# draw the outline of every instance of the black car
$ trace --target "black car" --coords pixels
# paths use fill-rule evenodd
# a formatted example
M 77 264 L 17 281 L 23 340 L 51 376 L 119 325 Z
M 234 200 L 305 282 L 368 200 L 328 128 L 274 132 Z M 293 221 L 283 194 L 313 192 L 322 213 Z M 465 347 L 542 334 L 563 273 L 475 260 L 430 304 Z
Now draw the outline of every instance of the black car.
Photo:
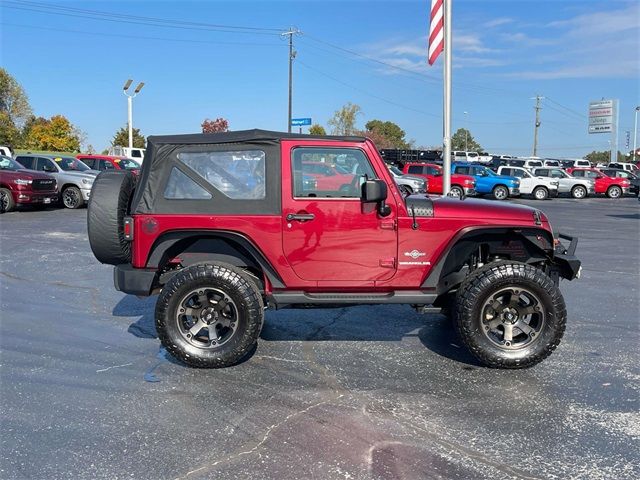
M 601 168 L 600 171 L 606 175 L 610 177 L 619 178 L 625 178 L 629 180 L 631 185 L 630 186 L 629 192 L 637 196 L 640 194 L 640 177 L 633 173 L 622 169 L 614 168 Z

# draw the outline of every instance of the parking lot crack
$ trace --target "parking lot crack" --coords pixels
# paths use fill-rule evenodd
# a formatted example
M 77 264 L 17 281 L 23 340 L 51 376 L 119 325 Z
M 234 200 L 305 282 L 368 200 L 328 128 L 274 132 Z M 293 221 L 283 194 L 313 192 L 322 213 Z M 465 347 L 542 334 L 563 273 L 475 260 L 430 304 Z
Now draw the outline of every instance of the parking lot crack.
M 177 480 L 188 478 L 191 475 L 208 470 L 222 463 L 230 462 L 242 456 L 250 455 L 257 452 L 268 440 L 272 433 L 286 424 L 291 420 L 305 414 L 314 409 L 333 402 L 341 398 L 343 395 L 341 394 L 311 405 L 301 410 L 292 413 L 288 415 L 280 422 L 270 425 L 265 431 L 260 441 L 250 449 L 241 451 L 210 463 L 188 472 L 183 476 L 176 479 Z

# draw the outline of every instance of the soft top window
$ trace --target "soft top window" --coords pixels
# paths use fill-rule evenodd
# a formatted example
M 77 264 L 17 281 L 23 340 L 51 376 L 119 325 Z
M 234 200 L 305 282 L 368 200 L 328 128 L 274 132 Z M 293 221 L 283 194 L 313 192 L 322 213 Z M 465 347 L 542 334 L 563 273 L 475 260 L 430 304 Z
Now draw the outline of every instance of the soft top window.
M 261 150 L 244 150 L 242 151 L 220 151 L 182 152 L 178 153 L 178 160 L 193 170 L 216 189 L 226 196 L 232 199 L 265 199 L 265 152 Z

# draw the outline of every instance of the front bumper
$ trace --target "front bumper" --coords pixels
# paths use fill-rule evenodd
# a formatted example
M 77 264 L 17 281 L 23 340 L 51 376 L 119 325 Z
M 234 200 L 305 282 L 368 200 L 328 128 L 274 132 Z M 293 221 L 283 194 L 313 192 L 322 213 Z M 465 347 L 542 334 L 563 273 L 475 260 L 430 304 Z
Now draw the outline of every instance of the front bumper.
M 82 194 L 83 200 L 88 201 L 90 197 L 91 189 L 91 187 L 87 189 L 83 188 L 81 188 L 81 192 Z
M 16 204 L 23 205 L 46 204 L 52 204 L 57 202 L 58 198 L 57 193 L 53 192 L 48 193 L 36 192 L 28 192 L 18 191 L 14 197 Z
M 465 187 L 463 188 L 465 196 L 475 196 L 477 193 L 474 187 Z
M 581 269 L 581 261 L 575 257 L 575 251 L 577 247 L 578 239 L 575 237 L 560 233 L 558 235 L 558 239 L 568 240 L 570 242 L 568 246 L 564 246 L 560 241 L 555 248 L 553 259 L 553 265 L 556 267 L 555 270 L 559 276 L 568 280 L 572 280 L 580 277 Z
M 520 189 L 517 187 L 509 187 L 509 195 L 512 196 L 520 196 L 521 194 Z
M 153 288 L 156 279 L 157 271 L 152 269 L 135 268 L 128 264 L 122 264 L 114 266 L 114 283 L 116 290 L 129 294 L 141 296 L 149 296 Z

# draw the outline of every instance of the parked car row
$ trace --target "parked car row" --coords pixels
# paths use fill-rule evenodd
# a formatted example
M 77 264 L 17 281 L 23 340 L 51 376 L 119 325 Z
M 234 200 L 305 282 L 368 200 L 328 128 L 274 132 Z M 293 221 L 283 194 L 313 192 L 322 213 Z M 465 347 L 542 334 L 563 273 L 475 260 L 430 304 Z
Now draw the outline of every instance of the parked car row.
M 60 155 L 32 153 L 15 155 L 15 159 L 4 155 L 0 156 L 0 205 L 3 212 L 11 211 L 19 206 L 56 204 L 60 201 L 64 207 L 72 209 L 80 208 L 88 202 L 95 178 L 102 170 L 123 169 L 129 170 L 137 175 L 140 170 L 140 164 L 128 158 L 100 155 L 79 155 L 75 157 Z

